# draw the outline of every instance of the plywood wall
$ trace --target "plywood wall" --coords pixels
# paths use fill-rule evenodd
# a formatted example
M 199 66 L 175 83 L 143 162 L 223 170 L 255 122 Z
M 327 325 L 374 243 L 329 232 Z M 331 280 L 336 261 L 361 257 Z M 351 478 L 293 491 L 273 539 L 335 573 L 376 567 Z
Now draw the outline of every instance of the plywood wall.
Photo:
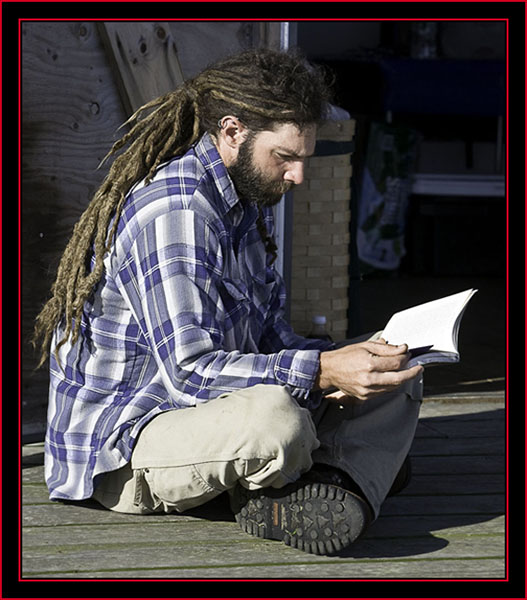
M 94 22 L 64 22 L 54 23 L 28 22 L 23 24 L 22 33 L 22 299 L 23 379 L 22 383 L 23 421 L 41 422 L 47 401 L 48 374 L 46 367 L 35 372 L 36 359 L 28 342 L 36 315 L 47 298 L 59 260 L 75 223 L 87 205 L 104 175 L 97 167 L 111 145 L 117 129 L 125 118 L 112 73 L 104 54 Z
M 22 24 L 22 390 L 23 432 L 27 440 L 34 433 L 40 436 L 44 426 L 48 389 L 47 367 L 35 371 L 36 357 L 29 343 L 35 317 L 48 297 L 58 263 L 74 225 L 106 173 L 96 168 L 118 136 L 117 129 L 127 118 L 118 86 L 118 79 L 113 72 L 95 22 L 67 22 L 26 22 Z M 223 56 L 257 44 L 262 35 L 261 23 L 209 23 L 171 22 L 169 38 L 176 44 L 183 74 L 187 78 L 193 76 L 208 64 Z

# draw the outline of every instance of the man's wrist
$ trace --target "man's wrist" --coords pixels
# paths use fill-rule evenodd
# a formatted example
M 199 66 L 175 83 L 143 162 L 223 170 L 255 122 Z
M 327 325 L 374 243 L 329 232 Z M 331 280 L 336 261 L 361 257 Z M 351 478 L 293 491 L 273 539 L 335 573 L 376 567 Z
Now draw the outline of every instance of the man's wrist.
M 329 374 L 329 359 L 328 352 L 321 352 L 319 362 L 319 371 L 315 383 L 315 389 L 320 390 L 324 390 L 328 389 L 332 387 L 332 383 Z

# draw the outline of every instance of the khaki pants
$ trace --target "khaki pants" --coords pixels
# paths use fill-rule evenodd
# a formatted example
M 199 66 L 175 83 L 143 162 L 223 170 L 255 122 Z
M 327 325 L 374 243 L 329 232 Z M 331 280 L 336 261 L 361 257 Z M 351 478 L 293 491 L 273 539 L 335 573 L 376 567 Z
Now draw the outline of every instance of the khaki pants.
M 326 401 L 314 415 L 298 405 L 284 387 L 269 385 L 260 385 L 221 396 L 204 404 L 163 413 L 152 420 L 140 434 L 129 465 L 103 476 L 92 497 L 109 509 L 126 513 L 179 512 L 203 504 L 239 483 L 249 489 L 272 486 L 279 488 L 297 479 L 316 462 L 331 464 L 349 473 L 366 494 L 376 516 L 401 465 L 408 452 L 414 436 L 422 393 L 422 381 L 413 380 L 393 393 L 343 407 Z
M 319 446 L 314 425 L 308 410 L 299 406 L 282 386 L 258 385 L 253 387 L 225 395 L 194 407 L 165 412 L 154 418 L 141 432 L 133 452 L 131 463 L 117 471 L 107 474 L 92 496 L 108 508 L 122 512 L 140 513 L 182 511 L 202 504 L 239 483 L 250 489 L 272 486 L 281 487 L 295 480 L 312 466 L 312 452 Z

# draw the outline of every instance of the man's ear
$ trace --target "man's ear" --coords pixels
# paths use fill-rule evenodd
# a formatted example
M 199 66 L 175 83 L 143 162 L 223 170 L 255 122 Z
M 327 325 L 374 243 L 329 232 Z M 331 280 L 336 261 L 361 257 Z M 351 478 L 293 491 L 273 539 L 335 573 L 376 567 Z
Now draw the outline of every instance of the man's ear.
M 227 146 L 233 150 L 236 150 L 245 140 L 248 133 L 248 129 L 236 116 L 228 115 L 223 117 L 217 122 L 220 129 L 218 136 Z

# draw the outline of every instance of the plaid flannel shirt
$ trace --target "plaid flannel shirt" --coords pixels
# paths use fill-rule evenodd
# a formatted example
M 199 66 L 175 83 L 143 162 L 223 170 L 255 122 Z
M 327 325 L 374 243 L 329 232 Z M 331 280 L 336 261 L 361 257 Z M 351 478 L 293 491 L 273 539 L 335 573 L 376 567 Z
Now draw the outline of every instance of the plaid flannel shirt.
M 240 202 L 224 164 L 208 134 L 184 155 L 163 164 L 150 184 L 138 183 L 127 196 L 111 251 L 104 257 L 105 272 L 90 301 L 85 304 L 79 341 L 73 346 L 68 342 L 59 349 L 59 365 L 53 355 L 61 328 L 55 333 L 50 364 L 50 392 L 45 453 L 45 473 L 51 499 L 83 499 L 92 496 L 95 476 L 124 466 L 129 460 L 140 429 L 161 412 L 193 406 L 232 391 L 262 383 L 286 386 L 301 405 L 315 409 L 319 395 L 310 394 L 318 371 L 320 350 L 328 348 L 328 343 L 297 336 L 283 318 L 285 291 L 282 279 L 269 262 L 256 226 L 257 209 Z M 272 210 L 264 210 L 267 228 L 272 231 Z

